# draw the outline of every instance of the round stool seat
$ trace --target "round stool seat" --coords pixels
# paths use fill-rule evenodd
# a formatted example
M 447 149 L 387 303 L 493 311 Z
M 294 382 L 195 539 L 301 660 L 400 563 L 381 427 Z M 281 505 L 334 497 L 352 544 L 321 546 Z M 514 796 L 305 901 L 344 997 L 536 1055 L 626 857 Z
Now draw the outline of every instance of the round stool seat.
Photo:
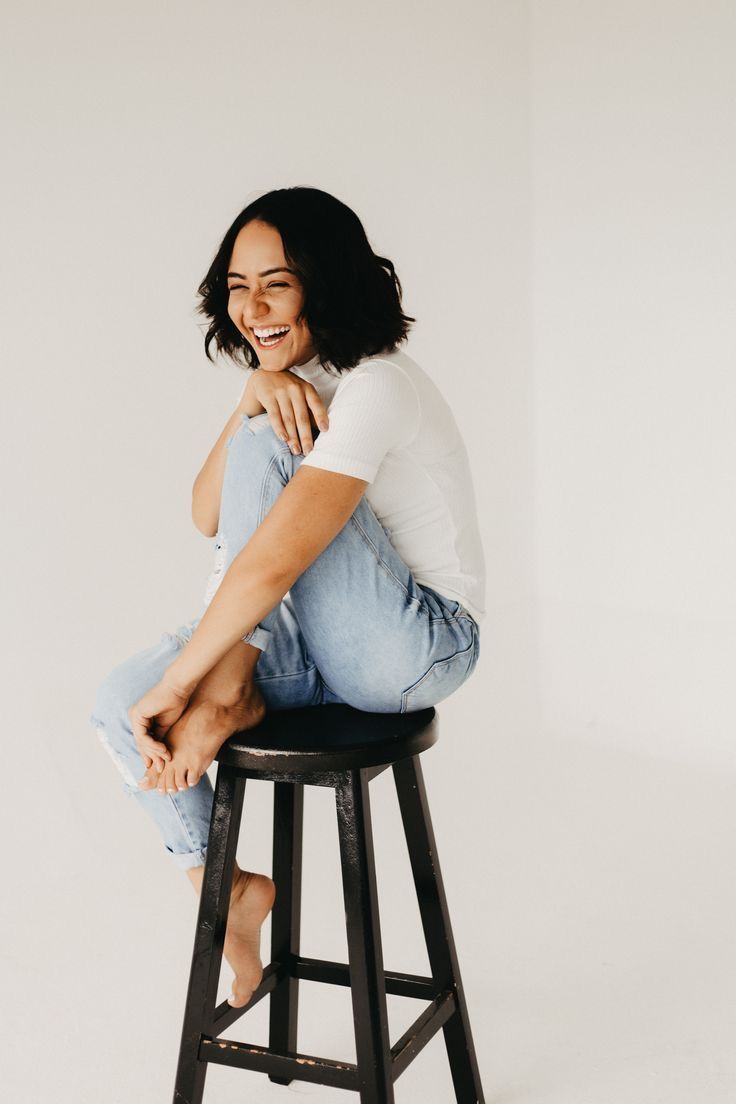
M 397 760 L 418 754 L 434 744 L 438 737 L 434 707 L 402 714 L 365 712 L 343 704 L 323 705 L 268 712 L 261 724 L 230 736 L 224 743 L 215 758 L 220 763 L 242 769 L 269 771 L 341 771 L 392 763 Z

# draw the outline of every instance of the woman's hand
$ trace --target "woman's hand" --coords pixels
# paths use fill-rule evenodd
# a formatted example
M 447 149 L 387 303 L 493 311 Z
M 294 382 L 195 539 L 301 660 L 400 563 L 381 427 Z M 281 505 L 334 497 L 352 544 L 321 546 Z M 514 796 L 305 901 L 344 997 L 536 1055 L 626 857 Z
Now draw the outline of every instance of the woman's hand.
M 160 793 L 175 793 L 196 785 L 208 769 L 225 740 L 235 733 L 255 726 L 263 719 L 266 710 L 263 698 L 255 685 L 243 689 L 243 699 L 226 704 L 195 694 L 184 713 L 172 726 L 166 738 L 173 755 L 159 775 L 150 767 L 137 784 L 143 790 L 156 790 Z
M 161 742 L 169 730 L 185 711 L 191 695 L 170 686 L 162 681 L 153 686 L 143 697 L 128 710 L 136 745 L 146 767 L 150 768 L 154 764 L 158 772 L 162 771 L 167 761 L 171 759 L 171 753 L 165 743 Z
M 315 387 L 287 369 L 279 372 L 268 372 L 262 369 L 256 369 L 249 379 L 246 390 L 264 409 L 277 436 L 288 444 L 295 455 L 302 451 L 306 456 L 313 446 L 313 424 L 320 430 L 327 430 L 329 424 L 327 410 Z

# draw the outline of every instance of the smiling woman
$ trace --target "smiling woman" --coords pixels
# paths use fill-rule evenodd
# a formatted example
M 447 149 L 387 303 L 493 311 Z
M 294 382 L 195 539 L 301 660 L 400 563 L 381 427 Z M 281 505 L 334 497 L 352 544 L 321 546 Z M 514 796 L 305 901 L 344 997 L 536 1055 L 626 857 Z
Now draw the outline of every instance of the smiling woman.
M 283 255 L 283 246 L 280 234 L 275 228 L 259 220 L 252 220 L 241 229 L 235 241 L 230 262 L 232 269 L 227 273 L 228 291 L 227 313 L 236 329 L 261 352 L 267 350 L 269 355 L 262 358 L 261 365 L 266 371 L 281 371 L 290 365 L 303 362 L 314 354 L 315 349 L 311 332 L 303 315 L 304 291 L 297 271 L 283 264 L 260 269 L 263 264 Z
M 200 531 L 215 539 L 215 561 L 200 614 L 155 645 L 120 664 L 99 688 L 92 720 L 126 787 L 150 813 L 174 862 L 200 887 L 212 805 L 212 789 L 206 771 L 227 736 L 258 723 L 266 711 L 336 702 L 375 712 L 407 712 L 436 704 L 458 689 L 474 670 L 479 657 L 479 624 L 484 615 L 484 563 L 468 455 L 451 410 L 431 378 L 400 346 L 413 319 L 401 310 L 401 286 L 391 261 L 374 253 L 356 213 L 327 193 L 309 187 L 272 190 L 243 209 L 226 233 L 199 288 L 200 312 L 210 320 L 204 343 L 247 369 L 248 377 L 237 404 L 194 481 L 192 517 Z M 231 1004 L 244 1005 L 261 978 L 258 936 L 275 894 L 270 878 L 236 869 L 224 952 L 235 974 Z

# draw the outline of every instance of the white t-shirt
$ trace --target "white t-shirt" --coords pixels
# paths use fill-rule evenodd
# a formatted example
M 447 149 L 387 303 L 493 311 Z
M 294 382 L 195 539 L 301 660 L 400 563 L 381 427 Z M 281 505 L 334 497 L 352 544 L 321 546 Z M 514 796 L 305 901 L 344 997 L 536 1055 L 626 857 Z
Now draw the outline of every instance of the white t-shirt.
M 334 376 L 321 367 L 317 356 L 290 371 L 313 384 L 329 411 L 329 429 L 318 434 L 311 452 L 302 460 L 302 464 L 361 478 L 369 483 L 364 494 L 382 526 L 389 530 L 391 542 L 419 583 L 459 602 L 479 623 L 485 615 L 485 570 L 483 550 L 478 525 L 473 483 L 467 452 L 449 405 L 425 371 L 401 349 L 365 358 L 353 370 Z

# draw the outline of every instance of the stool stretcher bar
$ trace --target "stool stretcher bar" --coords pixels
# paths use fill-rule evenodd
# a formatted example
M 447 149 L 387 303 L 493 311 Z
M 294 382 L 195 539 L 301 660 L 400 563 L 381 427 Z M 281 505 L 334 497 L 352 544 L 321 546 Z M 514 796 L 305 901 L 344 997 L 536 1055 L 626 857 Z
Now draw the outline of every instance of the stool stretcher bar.
M 322 982 L 344 986 L 350 986 L 349 964 L 340 963 L 301 956 L 295 956 L 293 976 L 303 980 Z M 384 970 L 385 988 L 387 994 L 405 996 L 423 1000 L 433 1000 L 440 993 L 440 987 L 431 978 L 422 976 Z
M 357 1065 L 304 1054 L 279 1054 L 271 1049 L 230 1039 L 201 1037 L 198 1055 L 198 1061 L 237 1067 L 293 1080 L 303 1080 L 351 1090 L 359 1090 Z M 416 1056 L 457 1010 L 454 994 L 449 990 L 435 998 L 391 1049 L 391 1074 L 394 1081 L 400 1076 Z
M 328 1085 L 333 1087 L 358 1090 L 357 1066 L 353 1063 L 340 1063 L 323 1058 L 300 1054 L 292 1055 L 282 1055 L 263 1047 L 226 1039 L 201 1039 L 198 1061 L 238 1067 L 290 1079 L 298 1079 Z
M 436 998 L 414 1022 L 391 1049 L 392 1065 L 392 1077 L 394 1081 L 398 1078 L 437 1032 L 459 1010 L 453 991 L 447 991 Z
M 292 956 L 291 965 L 272 962 L 264 970 L 262 981 L 253 993 L 249 1002 L 242 1007 L 234 1008 L 225 1000 L 216 1008 L 212 1037 L 216 1038 L 244 1013 L 249 1011 L 264 997 L 270 994 L 284 978 L 290 976 L 301 980 L 333 984 L 350 987 L 349 964 L 300 956 Z M 384 971 L 385 992 L 390 995 L 407 996 L 415 999 L 433 1001 L 442 995 L 433 979 L 428 977 L 391 971 Z

